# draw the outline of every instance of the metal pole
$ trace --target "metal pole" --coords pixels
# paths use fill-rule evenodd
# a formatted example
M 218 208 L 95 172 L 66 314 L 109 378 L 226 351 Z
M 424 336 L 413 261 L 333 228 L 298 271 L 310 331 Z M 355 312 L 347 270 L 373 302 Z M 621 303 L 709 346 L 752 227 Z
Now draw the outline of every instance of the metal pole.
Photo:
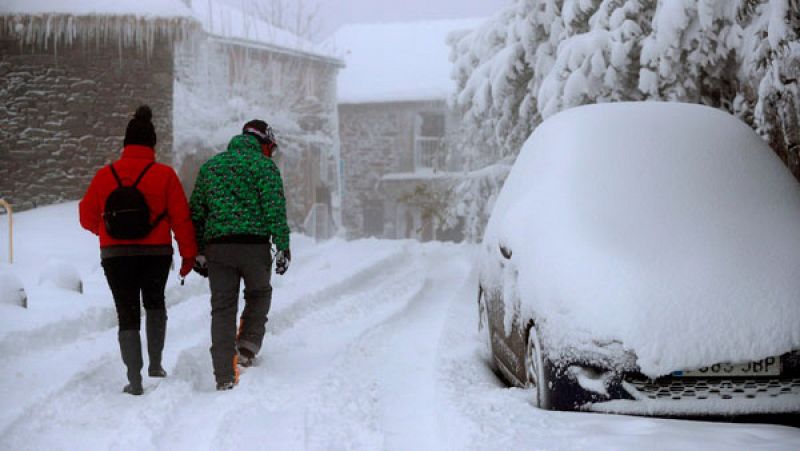
M 0 199 L 0 206 L 4 207 L 8 213 L 9 235 L 9 264 L 13 264 L 13 211 L 11 205 L 4 199 Z

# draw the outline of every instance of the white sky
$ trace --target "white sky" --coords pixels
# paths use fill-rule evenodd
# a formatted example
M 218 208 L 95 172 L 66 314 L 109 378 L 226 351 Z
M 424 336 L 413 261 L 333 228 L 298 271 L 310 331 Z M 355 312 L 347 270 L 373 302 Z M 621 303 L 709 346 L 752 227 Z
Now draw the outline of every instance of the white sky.
M 322 27 L 319 37 L 324 38 L 332 33 L 343 24 L 352 23 L 364 23 L 410 21 L 433 19 L 465 18 L 489 16 L 505 6 L 511 4 L 512 0 L 303 0 L 310 4 L 319 3 Z

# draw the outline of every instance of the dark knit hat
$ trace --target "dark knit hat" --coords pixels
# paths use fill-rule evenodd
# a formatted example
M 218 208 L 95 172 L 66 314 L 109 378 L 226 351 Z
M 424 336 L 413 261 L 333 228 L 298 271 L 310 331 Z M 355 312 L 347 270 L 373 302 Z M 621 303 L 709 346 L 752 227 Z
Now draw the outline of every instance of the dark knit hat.
M 272 129 L 265 121 L 256 119 L 248 122 L 244 125 L 242 133 L 254 136 L 262 144 L 275 144 L 275 138 Z
M 124 145 L 141 145 L 153 148 L 156 146 L 157 139 L 154 127 L 152 123 L 152 112 L 149 106 L 143 105 L 136 110 L 133 118 L 128 122 L 124 140 Z

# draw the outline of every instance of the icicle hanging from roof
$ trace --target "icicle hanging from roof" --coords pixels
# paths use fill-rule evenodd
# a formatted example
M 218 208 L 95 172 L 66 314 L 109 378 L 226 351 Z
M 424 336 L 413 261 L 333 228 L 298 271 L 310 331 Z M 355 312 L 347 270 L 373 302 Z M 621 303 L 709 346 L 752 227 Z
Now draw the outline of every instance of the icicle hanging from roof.
M 88 42 L 94 41 L 97 48 L 102 44 L 106 44 L 116 41 L 121 48 L 134 48 L 138 51 L 146 53 L 148 57 L 152 54 L 156 41 L 163 38 L 169 43 L 189 38 L 198 27 L 198 23 L 191 19 L 182 17 L 148 19 L 131 15 L 103 15 L 81 16 L 62 14 L 39 14 L 35 15 L 12 15 L 0 16 L 0 35 L 18 38 L 21 45 L 48 50 L 50 45 L 59 46 L 70 46 L 77 41 Z

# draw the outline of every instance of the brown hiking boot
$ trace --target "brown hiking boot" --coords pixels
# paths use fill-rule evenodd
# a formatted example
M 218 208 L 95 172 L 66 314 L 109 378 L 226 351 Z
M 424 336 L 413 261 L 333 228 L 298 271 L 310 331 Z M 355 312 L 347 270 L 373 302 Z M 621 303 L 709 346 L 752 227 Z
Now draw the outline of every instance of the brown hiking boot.
M 238 365 L 245 367 L 250 367 L 254 364 L 255 360 L 255 355 L 250 351 L 241 347 L 238 351 Z

